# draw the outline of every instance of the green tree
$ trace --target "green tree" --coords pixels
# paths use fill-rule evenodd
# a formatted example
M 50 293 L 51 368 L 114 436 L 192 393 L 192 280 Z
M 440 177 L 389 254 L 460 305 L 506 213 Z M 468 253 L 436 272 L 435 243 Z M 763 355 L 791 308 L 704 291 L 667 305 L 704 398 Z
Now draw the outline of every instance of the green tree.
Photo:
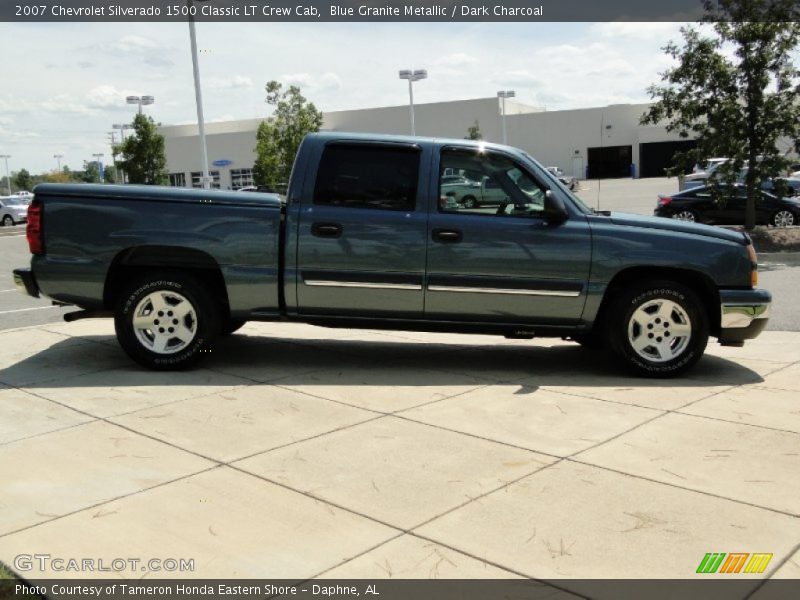
M 484 138 L 480 130 L 479 121 L 475 120 L 473 125 L 468 128 L 467 132 L 467 136 L 465 136 L 465 139 L 472 140 L 480 140 Z
M 113 165 L 106 165 L 104 171 L 104 182 L 111 184 L 116 183 L 117 179 L 117 168 Z
M 85 183 L 100 183 L 101 181 L 99 163 L 95 161 L 91 161 L 86 163 L 86 167 L 83 172 L 79 173 L 79 180 Z
M 167 180 L 165 146 L 164 137 L 157 132 L 157 125 L 152 118 L 139 113 L 133 120 L 133 134 L 126 138 L 125 142 L 116 147 L 117 152 L 122 158 L 118 162 L 119 168 L 127 174 L 129 182 L 137 184 L 160 185 L 166 184 Z
M 657 100 L 642 117 L 642 124 L 666 123 L 667 130 L 676 132 L 683 138 L 695 137 L 698 145 L 692 150 L 678 155 L 672 174 L 715 156 L 729 157 L 729 161 L 716 171 L 713 180 L 731 183 L 747 168 L 745 181 L 747 192 L 745 227 L 751 230 L 755 225 L 755 208 L 760 181 L 780 175 L 789 163 L 778 148 L 779 139 L 788 139 L 798 148 L 800 144 L 800 74 L 791 61 L 800 40 L 800 9 L 795 0 L 708 0 L 704 3 L 706 24 L 701 27 L 682 27 L 683 47 L 671 42 L 663 49 L 676 62 L 675 66 L 662 74 L 662 83 L 648 88 L 651 98 Z
M 14 176 L 13 181 L 18 190 L 26 190 L 30 191 L 33 186 L 33 178 L 27 169 L 23 168 Z
M 302 140 L 306 134 L 319 131 L 323 120 L 322 113 L 301 94 L 300 88 L 293 86 L 284 91 L 281 84 L 276 81 L 271 81 L 266 84 L 266 103 L 274 107 L 274 113 L 260 124 L 257 132 L 255 152 L 257 156 L 253 171 L 255 184 L 276 190 L 288 183 L 293 162 Z

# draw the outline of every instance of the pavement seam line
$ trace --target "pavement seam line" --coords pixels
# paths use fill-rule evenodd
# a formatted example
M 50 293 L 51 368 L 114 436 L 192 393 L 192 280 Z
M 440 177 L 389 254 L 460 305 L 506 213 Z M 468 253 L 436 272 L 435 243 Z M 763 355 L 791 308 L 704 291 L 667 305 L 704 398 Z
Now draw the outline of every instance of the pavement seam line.
M 162 482 L 149 487 L 138 490 L 125 494 L 68 512 L 34 524 L 28 525 L 18 529 L 4 533 L 0 533 L 0 539 L 57 521 L 76 514 L 98 508 L 110 503 L 115 502 L 150 491 L 171 484 L 226 466 L 221 464 L 215 464 L 202 470 L 184 475 L 180 477 Z
M 800 435 L 800 432 L 796 431 L 782 429 L 774 427 L 738 421 L 716 417 L 711 417 L 711 416 L 679 411 L 674 411 L 674 414 L 690 417 L 700 418 L 717 422 L 749 427 L 790 434 Z
M 573 463 L 596 468 L 626 476 L 682 490 L 700 494 L 753 508 L 764 510 L 796 519 L 800 519 L 800 513 L 797 514 L 753 503 L 743 500 L 732 498 L 711 492 L 679 485 L 624 471 L 610 467 L 598 464 L 576 459 L 572 457 L 565 457 L 565 460 Z
M 744 598 L 744 600 L 748 600 L 754 596 L 762 587 L 766 585 L 768 581 L 779 581 L 773 578 L 779 569 L 791 561 L 794 555 L 800 551 L 800 542 L 795 547 L 788 552 L 785 558 L 777 563 L 770 571 L 767 577 L 760 580 L 758 584 L 753 591 Z

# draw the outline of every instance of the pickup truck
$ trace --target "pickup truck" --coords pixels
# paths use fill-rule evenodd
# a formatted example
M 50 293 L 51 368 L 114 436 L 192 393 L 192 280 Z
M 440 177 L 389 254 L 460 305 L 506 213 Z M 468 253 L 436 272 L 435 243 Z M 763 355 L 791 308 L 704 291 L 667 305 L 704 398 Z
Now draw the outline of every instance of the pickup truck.
M 328 327 L 494 334 L 511 338 L 558 337 L 594 347 L 607 345 L 630 369 L 647 376 L 673 376 L 696 364 L 712 335 L 724 345 L 740 346 L 766 327 L 771 295 L 757 288 L 757 259 L 749 237 L 740 232 L 662 218 L 597 212 L 587 207 L 540 164 L 520 149 L 481 142 L 329 132 L 307 135 L 298 151 L 285 200 L 276 195 L 144 186 L 45 184 L 37 186 L 28 215 L 27 235 L 32 257 L 31 268 L 14 270 L 15 283 L 28 294 L 81 308 L 64 318 L 113 317 L 119 343 L 131 358 L 150 369 L 183 369 L 202 358 L 218 336 L 231 333 L 247 321 L 297 321 Z M 440 202 L 444 173 L 484 176 L 504 192 L 503 201 L 492 210 Z

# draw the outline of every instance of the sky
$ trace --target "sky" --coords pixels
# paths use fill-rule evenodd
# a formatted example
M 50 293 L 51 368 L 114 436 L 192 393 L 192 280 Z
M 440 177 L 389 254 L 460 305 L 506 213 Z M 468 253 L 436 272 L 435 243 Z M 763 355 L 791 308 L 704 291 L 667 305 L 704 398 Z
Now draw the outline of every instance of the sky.
M 305 95 L 323 111 L 342 110 L 408 104 L 407 83 L 398 79 L 398 69 L 428 69 L 429 78 L 414 85 L 415 103 L 423 103 L 494 96 L 500 89 L 514 89 L 520 102 L 555 110 L 649 101 L 646 89 L 671 64 L 661 49 L 670 39 L 680 40 L 679 23 L 425 23 L 404 24 L 312 23 L 200 23 L 196 24 L 206 121 L 218 121 L 269 116 L 263 85 L 271 79 L 299 85 Z M 43 23 L 23 24 L 1 23 L 0 28 L 0 56 L 5 57 L 0 72 L 0 154 L 12 154 L 9 164 L 12 172 L 25 167 L 34 174 L 56 168 L 55 154 L 63 154 L 62 163 L 78 169 L 96 152 L 111 157 L 108 135 L 114 123 L 130 122 L 136 108 L 125 104 L 126 95 L 153 95 L 156 103 L 144 110 L 162 125 L 196 123 L 196 115 L 188 27 L 186 23 Z

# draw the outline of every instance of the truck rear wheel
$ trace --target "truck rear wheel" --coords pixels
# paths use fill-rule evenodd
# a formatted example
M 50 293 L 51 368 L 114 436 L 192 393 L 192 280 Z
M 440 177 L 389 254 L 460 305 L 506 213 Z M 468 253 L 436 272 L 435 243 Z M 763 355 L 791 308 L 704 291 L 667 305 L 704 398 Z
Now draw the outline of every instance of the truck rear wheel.
M 677 375 L 691 368 L 702 356 L 708 341 L 709 325 L 706 310 L 697 295 L 684 285 L 669 281 L 647 281 L 629 287 L 616 296 L 608 314 L 611 319 L 609 330 L 611 347 L 626 366 L 640 375 L 652 377 L 668 377 Z
M 148 368 L 158 370 L 178 370 L 192 366 L 205 355 L 220 332 L 219 313 L 205 287 L 193 277 L 173 272 L 163 272 L 153 274 L 140 280 L 121 295 L 115 313 L 115 328 L 119 344 L 133 360 Z

